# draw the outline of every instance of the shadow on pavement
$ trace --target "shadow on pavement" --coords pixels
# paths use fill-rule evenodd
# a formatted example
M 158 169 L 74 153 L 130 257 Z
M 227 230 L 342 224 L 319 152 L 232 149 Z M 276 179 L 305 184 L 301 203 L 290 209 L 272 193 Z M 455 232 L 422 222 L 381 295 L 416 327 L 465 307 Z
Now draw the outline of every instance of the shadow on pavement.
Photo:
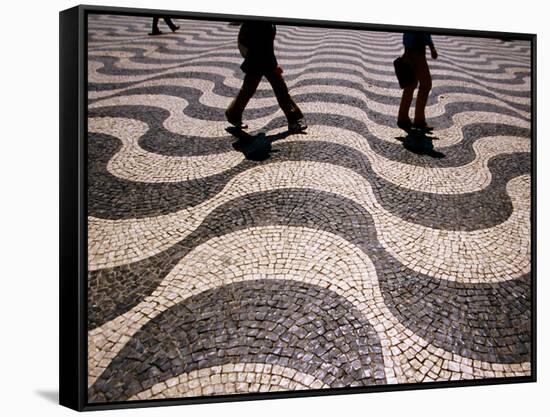
M 269 158 L 272 153 L 277 151 L 272 149 L 272 143 L 277 140 L 283 139 L 289 136 L 290 132 L 286 131 L 273 135 L 266 135 L 262 132 L 254 135 L 251 135 L 241 129 L 233 127 L 229 127 L 225 130 L 238 139 L 232 145 L 234 149 L 242 153 L 246 159 L 254 161 L 263 161 Z
M 402 142 L 404 148 L 409 151 L 418 155 L 425 155 L 434 158 L 443 158 L 447 155 L 435 150 L 433 144 L 433 140 L 437 140 L 440 138 L 433 136 L 427 136 L 432 134 L 429 132 L 417 130 L 410 130 L 405 137 L 396 137 L 396 139 Z

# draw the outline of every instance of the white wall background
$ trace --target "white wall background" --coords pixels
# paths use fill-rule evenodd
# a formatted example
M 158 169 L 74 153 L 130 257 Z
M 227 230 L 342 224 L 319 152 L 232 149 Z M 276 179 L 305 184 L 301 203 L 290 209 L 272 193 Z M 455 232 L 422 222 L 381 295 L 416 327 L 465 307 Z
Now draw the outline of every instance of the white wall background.
M 0 413 L 5 416 L 30 415 L 71 415 L 71 411 L 57 405 L 58 345 L 58 46 L 58 11 L 78 4 L 74 1 L 34 1 L 12 0 L 3 3 L 0 43 L 1 74 L 0 103 L 0 211 L 0 254 L 0 330 Z M 470 0 L 440 1 L 373 1 L 341 0 L 328 2 L 297 0 L 260 1 L 194 0 L 187 1 L 165 0 L 105 0 L 89 4 L 304 18 L 407 25 L 538 33 L 538 235 L 538 289 L 539 383 L 527 384 L 276 400 L 104 412 L 110 416 L 129 415 L 142 416 L 209 415 L 247 416 L 359 414 L 364 415 L 417 416 L 540 415 L 549 404 L 548 333 L 549 299 L 547 275 L 549 270 L 549 221 L 544 215 L 549 206 L 548 190 L 550 151 L 547 138 L 550 87 L 546 76 L 550 74 L 550 28 L 543 1 L 474 1 Z

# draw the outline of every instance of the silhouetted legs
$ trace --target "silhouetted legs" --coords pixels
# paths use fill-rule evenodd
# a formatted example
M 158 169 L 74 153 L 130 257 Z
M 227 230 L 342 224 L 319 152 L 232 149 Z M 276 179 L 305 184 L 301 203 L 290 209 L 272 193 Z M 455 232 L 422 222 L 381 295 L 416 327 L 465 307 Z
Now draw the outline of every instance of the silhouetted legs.
M 398 116 L 398 124 L 410 124 L 409 112 L 415 90 L 418 86 L 418 92 L 416 100 L 414 122 L 415 125 L 421 126 L 426 124 L 425 109 L 430 91 L 432 87 L 432 81 L 431 76 L 426 58 L 424 54 L 416 53 L 410 53 L 406 52 L 404 56 L 411 64 L 413 68 L 417 82 L 410 86 L 403 89 Z
M 162 33 L 159 29 L 158 25 L 159 19 L 159 17 L 153 17 L 152 32 L 149 34 L 153 35 L 157 35 Z M 170 29 L 174 32 L 179 29 L 179 26 L 175 25 L 172 21 L 170 17 L 163 17 L 163 19 Z
M 262 78 L 262 74 L 246 73 L 243 82 L 243 83 L 235 99 L 231 103 L 226 111 L 226 116 L 229 122 L 237 126 L 241 124 L 242 120 L 242 115 L 249 101 L 254 94 Z
M 300 109 L 290 96 L 288 88 L 281 74 L 279 74 L 274 71 L 265 75 L 271 85 L 276 96 L 277 100 L 287 119 L 290 124 L 302 119 L 304 116 Z
M 296 122 L 304 117 L 300 109 L 290 96 L 287 85 L 282 76 L 275 71 L 264 74 L 254 73 L 246 73 L 244 79 L 243 84 L 236 98 L 231 103 L 226 112 L 226 116 L 229 122 L 235 125 L 240 125 L 242 121 L 242 115 L 249 101 L 255 93 L 263 75 L 265 75 L 272 87 L 278 102 L 288 121 L 289 125 Z
M 415 114 L 414 123 L 418 125 L 426 123 L 425 110 L 429 94 L 432 87 L 432 80 L 428 65 L 425 56 L 416 63 L 417 68 L 418 90 L 415 107 Z
M 398 122 L 405 123 L 411 123 L 409 116 L 409 111 L 412 101 L 415 90 L 419 82 L 416 83 L 403 89 L 403 91 L 399 109 L 398 118 Z

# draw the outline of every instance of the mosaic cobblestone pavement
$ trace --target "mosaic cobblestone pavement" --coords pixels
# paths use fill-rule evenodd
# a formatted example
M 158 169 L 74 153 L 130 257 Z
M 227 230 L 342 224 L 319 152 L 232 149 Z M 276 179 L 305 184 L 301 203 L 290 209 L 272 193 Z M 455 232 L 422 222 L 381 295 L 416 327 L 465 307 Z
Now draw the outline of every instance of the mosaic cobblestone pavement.
M 434 82 L 426 113 L 436 129 L 431 136 L 407 136 L 394 125 L 400 96 L 391 61 L 401 53 L 401 34 L 278 26 L 276 50 L 292 95 L 306 113 L 308 134 L 288 135 L 284 117 L 265 81 L 244 114 L 251 128 L 238 139 L 228 131 L 223 112 L 242 84 L 241 59 L 236 48 L 237 27 L 226 23 L 177 20 L 180 31 L 150 38 L 150 18 L 92 15 L 89 22 L 88 255 L 88 365 L 89 401 L 94 402 L 518 376 L 530 375 L 531 320 L 530 253 L 530 45 L 526 42 L 473 38 L 433 36 L 441 58 L 430 62 Z

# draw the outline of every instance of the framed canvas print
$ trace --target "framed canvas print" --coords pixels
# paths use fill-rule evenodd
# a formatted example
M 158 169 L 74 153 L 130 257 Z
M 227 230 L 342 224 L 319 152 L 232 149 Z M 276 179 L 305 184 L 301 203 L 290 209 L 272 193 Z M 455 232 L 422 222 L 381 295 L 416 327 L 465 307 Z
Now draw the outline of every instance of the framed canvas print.
M 395 26 L 89 6 L 80 6 L 60 12 L 60 404 L 79 410 L 118 408 L 536 381 L 534 176 L 535 134 L 535 34 Z

